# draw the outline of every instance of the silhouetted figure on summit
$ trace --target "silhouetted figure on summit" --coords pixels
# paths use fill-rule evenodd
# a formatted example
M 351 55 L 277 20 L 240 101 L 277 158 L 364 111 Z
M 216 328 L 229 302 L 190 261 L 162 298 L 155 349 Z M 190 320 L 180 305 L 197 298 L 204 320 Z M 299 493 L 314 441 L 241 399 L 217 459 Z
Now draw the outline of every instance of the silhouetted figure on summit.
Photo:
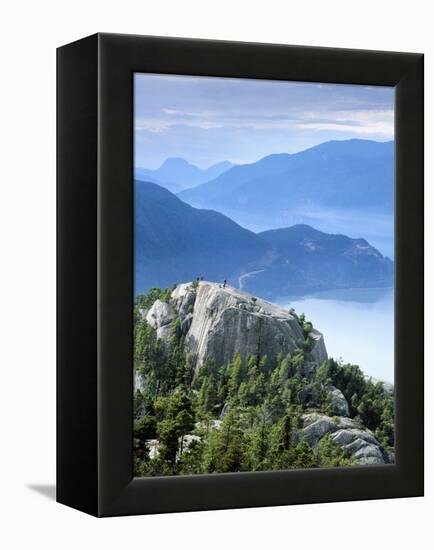
M 227 281 L 228 280 L 224 279 L 223 284 L 223 288 L 226 288 Z

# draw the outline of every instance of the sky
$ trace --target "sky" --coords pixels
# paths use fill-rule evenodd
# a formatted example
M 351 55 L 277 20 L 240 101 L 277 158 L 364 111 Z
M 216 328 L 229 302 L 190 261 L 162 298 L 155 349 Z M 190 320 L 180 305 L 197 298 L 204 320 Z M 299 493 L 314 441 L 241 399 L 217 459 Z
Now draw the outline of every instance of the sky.
M 294 153 L 332 139 L 339 140 L 357 138 L 388 141 L 394 138 L 394 88 L 359 85 L 328 84 L 228 78 L 148 74 L 136 73 L 134 80 L 134 126 L 135 166 L 153 169 L 157 168 L 169 157 L 181 157 L 203 169 L 224 159 L 238 164 L 254 162 L 267 155 L 275 153 Z

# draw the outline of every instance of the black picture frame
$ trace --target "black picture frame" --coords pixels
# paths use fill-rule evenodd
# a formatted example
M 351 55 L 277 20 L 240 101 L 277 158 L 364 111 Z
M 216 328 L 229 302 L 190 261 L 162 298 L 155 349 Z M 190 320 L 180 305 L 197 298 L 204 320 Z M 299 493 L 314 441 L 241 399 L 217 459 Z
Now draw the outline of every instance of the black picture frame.
M 57 54 L 57 320 L 57 501 L 96 516 L 109 516 L 417 496 L 423 495 L 424 443 L 423 394 L 423 55 L 418 54 L 138 36 L 97 34 L 59 48 Z M 213 76 L 395 86 L 396 200 L 396 279 L 395 332 L 396 457 L 395 465 L 133 479 L 132 453 L 133 341 L 133 72 Z

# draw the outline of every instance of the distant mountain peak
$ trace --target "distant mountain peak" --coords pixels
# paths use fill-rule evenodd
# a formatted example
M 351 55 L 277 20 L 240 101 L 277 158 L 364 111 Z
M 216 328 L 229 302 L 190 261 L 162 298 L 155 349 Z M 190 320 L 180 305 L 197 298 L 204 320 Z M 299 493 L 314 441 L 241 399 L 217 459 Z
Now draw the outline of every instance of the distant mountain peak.
M 227 170 L 237 165 L 233 163 L 232 162 L 227 160 L 222 160 L 224 161 L 220 161 L 211 165 L 207 170 L 216 169 L 222 169 Z
M 160 167 L 160 169 L 171 167 L 170 168 L 184 167 L 189 166 L 196 169 L 200 169 L 198 167 L 192 164 L 183 158 L 181 157 L 170 157 L 163 161 L 163 162 Z
M 299 223 L 301 224 L 295 224 L 287 228 L 285 228 L 281 229 L 283 231 L 288 230 L 286 231 L 299 232 L 305 232 L 313 234 L 324 235 L 325 233 L 318 230 L 311 226 L 307 224 Z M 277 229 L 277 231 L 280 231 L 280 229 Z
M 244 227 L 256 232 L 274 227 L 289 227 L 299 222 L 311 223 L 326 230 L 332 228 L 345 234 L 356 229 L 361 233 L 378 218 L 379 229 L 385 232 L 378 235 L 388 244 L 392 236 L 394 198 L 394 141 L 380 142 L 371 140 L 353 139 L 328 141 L 294 154 L 282 153 L 269 155 L 256 162 L 236 166 L 212 180 L 179 193 L 179 197 L 193 206 L 217 210 L 232 218 Z
M 228 161 L 222 161 L 215 164 L 206 169 L 202 169 L 193 164 L 181 157 L 169 157 L 162 163 L 158 169 L 152 170 L 140 167 L 136 167 L 135 172 L 135 178 L 142 181 L 146 179 L 157 183 L 171 191 L 176 192 L 193 187 L 210 180 L 214 179 L 224 172 L 232 168 L 233 164 Z
M 316 145 L 295 154 L 314 153 L 328 151 L 341 154 L 354 154 L 357 156 L 363 156 L 367 154 L 375 156 L 380 155 L 384 155 L 385 151 L 392 150 L 393 149 L 394 141 L 379 141 L 357 138 L 350 138 L 352 139 L 340 140 L 330 140 Z

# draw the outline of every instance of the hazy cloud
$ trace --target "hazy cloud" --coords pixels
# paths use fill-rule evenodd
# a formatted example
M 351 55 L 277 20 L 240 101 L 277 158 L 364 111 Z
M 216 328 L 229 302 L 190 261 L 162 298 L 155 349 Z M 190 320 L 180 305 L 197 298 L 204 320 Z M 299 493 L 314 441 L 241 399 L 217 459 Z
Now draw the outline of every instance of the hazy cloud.
M 274 152 L 295 152 L 330 139 L 347 139 L 356 137 L 386 141 L 394 138 L 394 88 L 259 80 L 135 74 L 135 145 L 136 165 L 155 168 L 168 157 L 181 156 L 198 165 L 205 166 L 226 159 L 235 162 L 251 162 Z

